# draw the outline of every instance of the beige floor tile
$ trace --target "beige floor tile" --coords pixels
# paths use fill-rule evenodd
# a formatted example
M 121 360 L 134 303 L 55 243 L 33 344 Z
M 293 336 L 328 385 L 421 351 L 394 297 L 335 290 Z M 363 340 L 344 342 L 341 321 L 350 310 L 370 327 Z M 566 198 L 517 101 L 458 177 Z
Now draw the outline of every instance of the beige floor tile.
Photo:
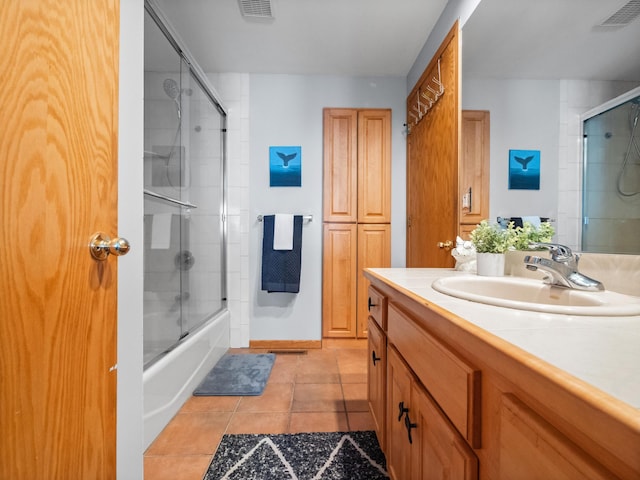
M 375 430 L 375 424 L 371 415 L 370 412 L 348 412 L 347 414 L 349 426 L 349 431 L 354 431 Z
M 342 385 L 346 411 L 351 412 L 368 412 L 367 387 L 367 383 L 360 383 L 358 384 L 344 384 Z
M 340 412 L 345 410 L 341 384 L 303 384 L 297 383 L 294 388 L 292 412 Z
M 186 456 L 145 456 L 144 461 L 144 480 L 201 480 L 208 468 L 212 459 L 212 455 L 190 455 Z
M 180 413 L 195 412 L 231 412 L 235 411 L 240 401 L 241 397 L 237 396 L 191 396 L 181 408 Z
M 291 417 L 289 431 L 290 433 L 319 432 L 348 431 L 348 424 L 346 414 L 342 412 L 306 413 L 303 412 L 299 413 L 292 412 Z
M 236 412 L 229 423 L 226 433 L 231 434 L 259 433 L 270 434 L 274 434 L 287 433 L 289 426 L 290 416 L 289 412 L 283 413 L 263 413 L 241 412 Z
M 276 383 L 267 384 L 262 394 L 258 396 L 244 396 L 240 401 L 237 410 L 239 412 L 289 412 L 291 408 L 293 391 L 293 384 Z
M 214 453 L 222 435 L 226 429 L 232 414 L 228 412 L 197 412 L 195 413 L 180 413 L 174 417 L 145 453 L 149 455 L 201 455 Z
M 340 383 L 345 384 L 350 384 L 367 383 L 368 378 L 366 373 L 345 373 L 340 375 Z
M 274 365 L 269 376 L 268 383 L 293 383 L 295 380 L 296 371 L 298 367 L 298 355 L 277 355 Z

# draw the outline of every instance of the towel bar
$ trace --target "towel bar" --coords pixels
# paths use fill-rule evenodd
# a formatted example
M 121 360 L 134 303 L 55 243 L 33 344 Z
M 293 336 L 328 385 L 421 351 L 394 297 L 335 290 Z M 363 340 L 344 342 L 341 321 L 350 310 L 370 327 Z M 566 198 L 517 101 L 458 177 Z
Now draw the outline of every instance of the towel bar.
M 313 216 L 311 215 L 303 215 L 303 221 L 311 222 L 313 220 Z M 261 222 L 263 221 L 263 215 L 258 215 L 257 218 L 258 221 Z

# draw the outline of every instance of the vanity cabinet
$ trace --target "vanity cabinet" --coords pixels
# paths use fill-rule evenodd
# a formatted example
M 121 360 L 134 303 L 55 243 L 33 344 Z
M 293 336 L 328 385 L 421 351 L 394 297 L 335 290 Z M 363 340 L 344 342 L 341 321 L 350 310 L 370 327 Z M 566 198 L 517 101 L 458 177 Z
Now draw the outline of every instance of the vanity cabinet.
M 478 460 L 474 453 L 453 425 L 444 414 L 427 391 L 420 383 L 394 347 L 388 349 L 388 396 L 389 404 L 387 420 L 389 435 L 387 454 L 387 466 L 391 478 L 397 480 L 428 479 L 474 480 L 478 478 Z
M 370 369 L 369 403 L 391 478 L 398 480 L 429 479 L 535 480 L 560 479 L 619 479 L 638 480 L 640 476 L 640 412 L 465 320 L 413 292 L 411 285 L 417 285 L 419 272 L 410 269 L 405 284 L 401 274 L 389 280 L 376 269 L 365 271 L 376 306 L 370 317 L 369 355 L 383 360 L 382 350 L 386 342 L 386 378 Z M 384 423 L 379 419 L 381 404 L 386 410 Z M 381 327 L 383 317 L 387 329 Z M 396 269 L 379 269 L 386 272 Z

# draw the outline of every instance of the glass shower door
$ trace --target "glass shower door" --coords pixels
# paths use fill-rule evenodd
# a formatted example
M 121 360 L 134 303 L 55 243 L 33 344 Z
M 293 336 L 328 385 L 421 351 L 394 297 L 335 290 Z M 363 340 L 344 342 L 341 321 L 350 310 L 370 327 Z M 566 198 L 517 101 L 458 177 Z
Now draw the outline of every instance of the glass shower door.
M 226 307 L 224 247 L 224 159 L 225 113 L 148 13 L 145 25 L 145 66 L 144 211 L 144 365 L 149 365 L 172 349 L 193 331 Z M 153 54 L 146 55 L 147 44 L 152 46 Z

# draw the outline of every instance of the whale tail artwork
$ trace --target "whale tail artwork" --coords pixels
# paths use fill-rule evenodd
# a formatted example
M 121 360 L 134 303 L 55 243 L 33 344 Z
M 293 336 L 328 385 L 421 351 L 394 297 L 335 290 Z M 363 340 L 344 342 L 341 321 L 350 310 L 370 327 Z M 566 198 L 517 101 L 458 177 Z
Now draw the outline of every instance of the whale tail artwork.
M 289 162 L 294 159 L 297 155 L 297 152 L 291 153 L 292 154 L 287 154 L 280 152 L 276 152 L 278 156 L 282 159 L 284 167 L 288 167 Z
M 527 170 L 527 166 L 529 163 L 534 157 L 535 156 L 529 156 L 525 158 L 514 156 L 514 159 L 522 166 L 522 170 L 525 171 Z

